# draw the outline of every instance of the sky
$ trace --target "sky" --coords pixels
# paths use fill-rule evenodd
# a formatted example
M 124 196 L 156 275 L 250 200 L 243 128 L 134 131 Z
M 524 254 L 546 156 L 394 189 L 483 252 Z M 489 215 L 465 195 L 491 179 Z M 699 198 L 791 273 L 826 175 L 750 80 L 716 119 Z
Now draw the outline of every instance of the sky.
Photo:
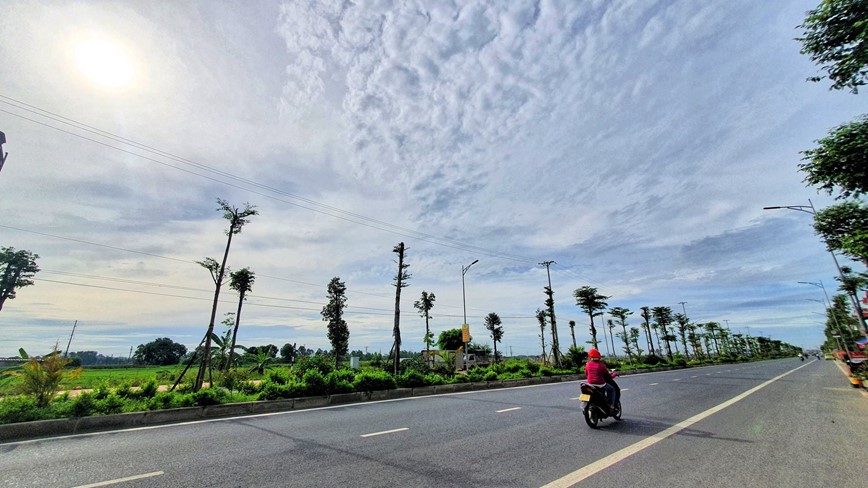
M 589 321 L 572 296 L 577 288 L 593 285 L 611 306 L 634 310 L 627 326 L 640 326 L 639 307 L 668 306 L 698 323 L 717 321 L 733 331 L 813 349 L 823 343 L 823 289 L 836 293 L 835 263 L 811 227 L 811 214 L 789 210 L 762 210 L 767 206 L 829 206 L 833 198 L 803 184 L 799 161 L 829 130 L 865 112 L 865 97 L 806 80 L 820 71 L 800 50 L 798 27 L 818 0 L 638 1 L 231 1 L 135 2 L 5 0 L 0 25 L 0 122 L 8 158 L 0 174 L 0 246 L 36 252 L 41 272 L 0 310 L 0 356 L 49 352 L 52 347 L 126 357 L 137 346 L 164 336 L 193 349 L 207 331 L 215 285 L 198 260 L 223 257 L 228 223 L 217 209 L 219 197 L 240 208 L 248 202 L 259 212 L 232 240 L 227 266 L 255 272 L 255 283 L 243 306 L 238 341 L 244 346 L 287 343 L 331 350 L 321 312 L 333 276 L 346 283 L 349 349 L 387 354 L 392 346 L 398 243 L 404 242 L 410 279 L 400 298 L 402 350 L 424 350 L 425 321 L 413 307 L 423 290 L 436 295 L 429 328 L 436 334 L 468 322 L 475 342 L 492 345 L 482 319 L 492 311 L 501 317 L 505 333 L 497 349 L 509 355 L 541 354 L 536 310 L 544 308 L 544 288 L 551 279 L 561 349 L 572 343 L 568 322 L 572 320 L 577 343 L 588 346 Z M 236 291 L 222 287 L 215 331 L 239 303 Z

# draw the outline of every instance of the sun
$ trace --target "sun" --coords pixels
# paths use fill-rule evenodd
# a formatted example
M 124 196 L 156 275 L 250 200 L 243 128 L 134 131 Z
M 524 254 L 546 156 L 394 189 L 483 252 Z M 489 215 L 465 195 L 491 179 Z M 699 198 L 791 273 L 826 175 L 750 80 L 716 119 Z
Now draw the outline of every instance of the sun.
M 82 73 L 96 83 L 104 87 L 114 89 L 124 88 L 132 82 L 134 71 L 132 62 L 126 52 L 117 44 L 110 41 L 100 40 L 88 40 L 79 44 L 76 51 L 77 64 Z

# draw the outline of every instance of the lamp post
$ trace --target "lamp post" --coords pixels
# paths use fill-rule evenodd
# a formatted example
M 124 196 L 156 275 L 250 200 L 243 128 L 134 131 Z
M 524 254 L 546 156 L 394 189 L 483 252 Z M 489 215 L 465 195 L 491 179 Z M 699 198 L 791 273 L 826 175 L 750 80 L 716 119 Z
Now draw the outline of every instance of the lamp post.
M 0 171 L 2 171 L 2 169 L 8 155 L 8 153 L 4 153 L 3 151 L 3 147 L 2 147 L 6 142 L 6 137 L 4 132 L 0 131 Z
M 768 210 L 785 209 L 798 211 L 810 214 L 816 217 L 816 211 L 811 200 L 808 199 L 809 206 L 800 205 L 786 206 L 775 206 L 763 207 L 763 210 Z M 861 307 L 856 297 L 850 296 L 850 300 L 859 316 L 859 321 L 865 331 L 866 336 L 868 336 L 868 326 L 863 315 Z M 842 285 L 845 278 L 835 254 L 830 248 L 829 251 L 833 259 L 839 274 Z
M 834 310 L 831 302 L 822 281 L 817 282 L 796 282 L 800 284 L 805 284 L 821 288 L 823 291 L 825 298 L 826 298 L 827 314 L 830 313 L 837 329 L 839 334 L 843 334 L 843 329 L 838 321 Z M 844 347 L 849 357 L 849 349 L 846 344 L 846 338 L 844 341 Z M 816 301 L 822 304 L 823 302 L 819 300 L 808 299 L 806 300 Z M 838 341 L 840 349 L 841 343 L 842 342 Z M 840 337 L 843 339 L 841 335 L 835 337 Z
M 463 312 L 463 318 L 462 333 L 465 327 L 469 328 L 469 325 L 467 324 L 466 309 L 465 282 L 464 276 L 472 265 L 476 264 L 479 260 L 477 259 L 472 262 L 466 266 L 462 265 L 462 290 Z M 467 359 L 468 355 L 467 346 L 468 342 L 463 340 L 464 344 L 464 360 L 465 370 L 467 367 Z

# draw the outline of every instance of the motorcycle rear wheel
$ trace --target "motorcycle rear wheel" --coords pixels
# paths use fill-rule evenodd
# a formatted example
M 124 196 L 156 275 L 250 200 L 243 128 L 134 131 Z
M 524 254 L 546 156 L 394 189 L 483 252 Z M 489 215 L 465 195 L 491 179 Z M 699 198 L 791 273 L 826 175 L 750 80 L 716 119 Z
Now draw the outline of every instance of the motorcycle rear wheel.
M 589 402 L 585 407 L 583 411 L 583 415 L 588 426 L 592 428 L 592 429 L 596 429 L 600 419 L 598 415 L 597 408 L 592 406 Z
M 612 416 L 614 419 L 620 421 L 622 412 L 620 398 L 616 404 L 616 408 Z

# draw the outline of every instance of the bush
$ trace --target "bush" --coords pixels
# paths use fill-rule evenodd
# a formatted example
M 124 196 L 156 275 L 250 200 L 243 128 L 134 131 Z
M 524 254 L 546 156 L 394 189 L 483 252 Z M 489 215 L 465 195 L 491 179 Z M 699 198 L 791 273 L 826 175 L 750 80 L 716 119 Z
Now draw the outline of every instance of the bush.
M 366 371 L 357 375 L 354 381 L 354 387 L 356 391 L 370 392 L 380 390 L 385 390 L 398 388 L 394 378 L 389 374 L 382 371 Z
M 539 375 L 549 377 L 554 375 L 554 371 L 552 368 L 545 366 L 539 368 Z
M 304 391 L 303 396 L 316 396 L 325 395 L 327 392 L 327 387 L 325 379 L 322 373 L 316 369 L 308 369 L 305 373 L 302 379 L 304 386 Z
M 94 409 L 96 413 L 103 414 L 116 414 L 122 412 L 126 402 L 120 396 L 115 393 L 112 393 L 105 398 L 94 403 Z
M 666 360 L 656 355 L 652 354 L 650 354 L 644 358 L 644 363 L 650 366 L 656 366 L 663 363 L 666 363 Z
M 441 375 L 434 373 L 430 373 L 432 374 L 425 375 L 424 379 L 425 381 L 425 385 L 431 386 L 438 385 L 442 385 L 446 383 L 445 378 Z
M 205 406 L 221 404 L 227 395 L 225 391 L 213 388 L 204 388 L 192 394 L 193 401 L 196 406 Z
M 425 386 L 425 376 L 417 370 L 413 370 L 411 369 L 400 375 L 396 379 L 397 385 L 402 388 L 412 388 Z
M 499 374 L 495 371 L 488 371 L 483 375 L 482 380 L 485 381 L 496 381 Z
M 293 367 L 293 370 L 298 377 L 303 377 L 306 372 L 311 369 L 316 369 L 324 376 L 325 376 L 335 369 L 331 356 L 321 355 L 314 355 L 316 356 L 304 357 L 297 361 Z
M 41 420 L 46 418 L 50 418 L 50 410 L 37 406 L 37 401 L 34 397 L 26 396 L 15 396 L 6 398 L 0 401 L 0 424 L 5 424 Z
M 326 387 L 329 393 L 349 393 L 354 391 L 353 383 L 356 375 L 354 371 L 349 369 L 336 369 L 328 374 L 325 378 Z
M 72 400 L 69 413 L 72 417 L 83 417 L 90 416 L 97 413 L 97 399 L 95 395 L 91 393 L 83 393 Z
M 145 382 L 140 388 L 137 395 L 138 398 L 146 399 L 153 398 L 157 394 L 158 390 L 158 384 L 156 379 L 152 379 Z
M 266 382 L 273 383 L 280 385 L 284 385 L 295 379 L 295 378 L 289 370 L 279 368 L 277 369 L 270 370 L 266 373 L 265 380 Z
M 263 383 L 257 398 L 259 400 L 272 400 L 294 398 L 302 396 L 304 392 L 305 386 L 303 383 L 296 380 L 292 380 L 285 384 L 279 384 L 271 382 L 267 382 Z
M 218 375 L 217 383 L 230 391 L 240 390 L 243 384 L 248 382 L 251 374 L 249 370 L 243 369 L 232 368 L 223 372 Z M 278 370 L 273 370 L 268 373 L 272 375 L 272 372 Z

